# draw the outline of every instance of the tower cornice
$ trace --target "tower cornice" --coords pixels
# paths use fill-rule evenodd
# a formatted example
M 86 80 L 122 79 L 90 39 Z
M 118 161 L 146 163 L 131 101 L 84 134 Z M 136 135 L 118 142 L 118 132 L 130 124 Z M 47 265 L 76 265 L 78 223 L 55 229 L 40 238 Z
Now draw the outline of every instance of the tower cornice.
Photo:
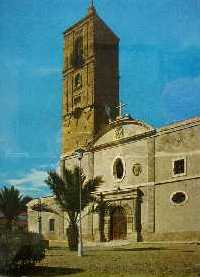
M 121 40 L 119 38 L 112 30 L 104 21 L 97 13 L 95 7 L 94 9 L 94 5 L 93 7 L 89 7 L 88 10 L 88 14 L 84 17 L 68 28 L 63 32 L 64 37 L 66 35 L 78 27 L 82 25 L 84 25 L 84 23 L 90 20 L 94 20 L 96 19 L 100 21 L 113 35 L 117 40 L 117 41 Z
M 68 28 L 63 32 L 64 35 L 68 33 L 75 28 L 78 28 L 76 27 L 82 24 L 86 21 L 92 18 L 93 16 L 93 19 L 96 15 L 96 13 L 90 13 L 92 14 L 88 14 L 84 17 Z

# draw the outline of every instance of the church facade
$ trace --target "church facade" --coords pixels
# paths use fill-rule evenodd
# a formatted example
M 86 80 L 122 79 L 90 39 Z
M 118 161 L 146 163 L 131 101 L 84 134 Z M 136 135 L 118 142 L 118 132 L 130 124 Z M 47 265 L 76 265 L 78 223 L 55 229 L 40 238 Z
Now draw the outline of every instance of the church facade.
M 81 148 L 85 150 L 80 163 L 87 178 L 102 176 L 104 182 L 97 192 L 109 205 L 104 218 L 105 241 L 125 239 L 135 241 L 153 241 L 172 240 L 191 241 L 200 239 L 200 118 L 194 118 L 176 123 L 157 129 L 143 122 L 122 114 L 119 99 L 119 78 L 118 57 L 119 39 L 97 14 L 95 8 L 90 6 L 86 17 L 81 20 L 64 32 L 64 53 L 62 115 L 62 152 L 60 162 L 60 174 L 67 168 L 72 168 L 77 165 L 76 150 Z M 28 211 L 29 217 L 29 230 L 38 232 L 40 222 L 43 235 L 50 240 L 65 240 L 67 225 L 65 215 L 56 204 L 54 197 L 48 197 L 40 200 L 57 210 L 57 214 L 43 212 L 38 216 L 38 212 L 32 210 L 31 206 L 37 203 L 37 199 L 30 202 Z M 83 239 L 90 241 L 99 241 L 99 217 L 97 213 L 90 213 L 86 214 L 83 218 Z

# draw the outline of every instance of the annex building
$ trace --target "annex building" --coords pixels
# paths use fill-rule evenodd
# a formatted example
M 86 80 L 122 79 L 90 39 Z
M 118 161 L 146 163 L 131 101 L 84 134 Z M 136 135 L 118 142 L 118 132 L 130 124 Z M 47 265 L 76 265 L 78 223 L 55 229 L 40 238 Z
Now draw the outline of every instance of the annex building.
M 61 175 L 64 168 L 71 168 L 77 165 L 77 158 L 74 154 L 76 149 L 81 148 L 85 150 L 81 163 L 84 172 L 87 177 L 102 176 L 104 181 L 98 192 L 102 194 L 105 201 L 109 201 L 110 208 L 105 215 L 104 224 L 105 237 L 106 241 L 121 239 L 126 239 L 135 241 L 190 240 L 188 241 L 200 240 L 200 118 L 193 118 L 157 129 L 143 122 L 122 114 L 119 99 L 119 78 L 118 57 L 119 39 L 97 14 L 94 7 L 90 6 L 86 16 L 64 32 L 63 94 L 62 103 L 62 152 L 60 160 Z M 42 212 L 40 221 L 38 221 L 38 212 L 31 210 L 31 205 L 38 202 L 37 198 L 29 203 L 29 230 L 38 232 L 40 227 L 43 234 L 48 240 L 66 240 L 67 223 L 63 213 L 56 204 L 53 197 L 41 198 L 42 202 L 57 210 L 58 214 Z M 88 240 L 99 241 L 99 214 L 91 213 L 83 217 L 83 239 Z

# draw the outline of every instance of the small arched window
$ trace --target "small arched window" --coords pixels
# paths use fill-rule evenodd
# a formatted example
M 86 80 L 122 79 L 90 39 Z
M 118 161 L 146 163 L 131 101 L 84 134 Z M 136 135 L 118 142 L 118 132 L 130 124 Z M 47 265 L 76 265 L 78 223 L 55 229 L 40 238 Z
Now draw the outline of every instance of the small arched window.
M 74 88 L 77 89 L 81 87 L 82 85 L 82 77 L 80 73 L 79 73 L 75 75 L 74 82 Z

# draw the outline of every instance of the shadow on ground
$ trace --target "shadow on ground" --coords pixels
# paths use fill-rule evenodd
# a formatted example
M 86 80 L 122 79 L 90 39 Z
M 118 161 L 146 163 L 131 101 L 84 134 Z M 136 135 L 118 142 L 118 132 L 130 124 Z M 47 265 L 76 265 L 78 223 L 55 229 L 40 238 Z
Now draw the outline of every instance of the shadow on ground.
M 15 275 L 15 277 L 18 276 L 50 276 L 48 277 L 54 276 L 54 277 L 62 275 L 68 275 L 72 274 L 79 273 L 83 272 L 83 270 L 78 268 L 72 268 L 54 267 L 41 266 L 37 266 L 28 271 L 24 272 L 23 274 L 19 274 Z M 11 274 L 10 276 L 12 276 Z
M 107 249 L 104 251 L 121 251 L 119 252 L 128 251 L 137 251 L 135 252 L 140 251 L 159 251 L 157 250 L 162 251 L 164 250 L 169 251 L 185 252 L 195 252 L 192 250 L 188 250 L 176 249 L 162 248 L 158 248 L 150 247 L 148 248 L 129 248 L 131 249 L 126 248 L 122 249 L 124 248 L 119 248 Z

